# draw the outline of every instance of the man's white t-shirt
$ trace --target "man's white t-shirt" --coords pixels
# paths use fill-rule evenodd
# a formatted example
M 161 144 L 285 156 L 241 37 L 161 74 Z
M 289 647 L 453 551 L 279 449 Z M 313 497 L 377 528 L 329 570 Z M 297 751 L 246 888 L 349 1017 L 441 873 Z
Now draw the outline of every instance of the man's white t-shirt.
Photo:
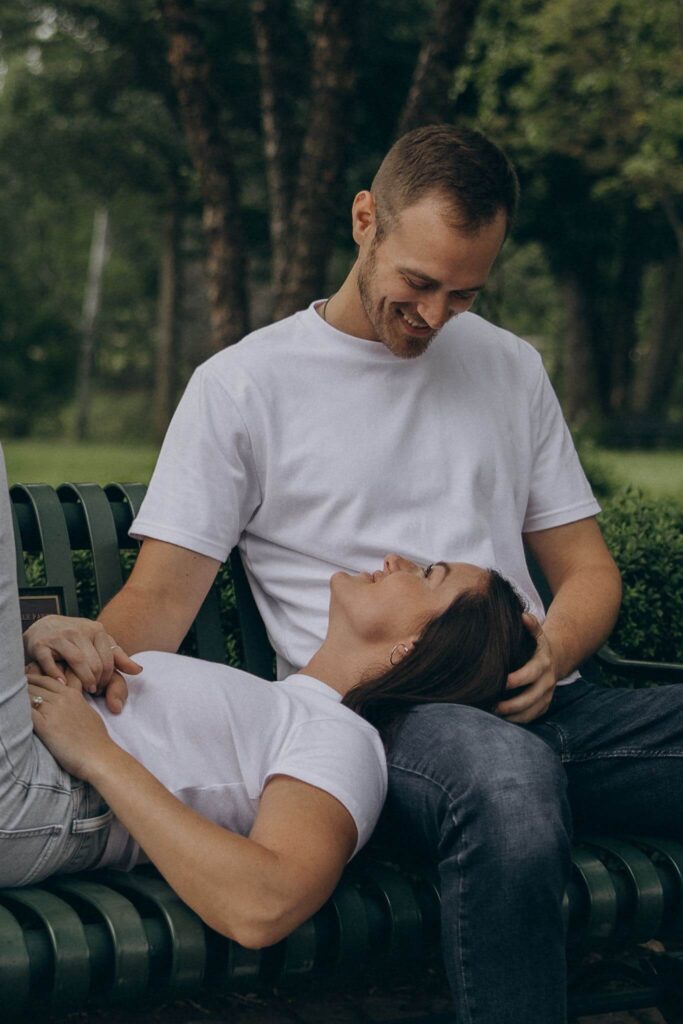
M 544 613 L 525 561 L 521 534 L 566 524 L 600 511 L 582 470 L 558 402 L 537 352 L 526 342 L 469 312 L 449 322 L 421 358 L 398 359 L 382 344 L 346 335 L 322 320 L 312 307 L 256 332 L 208 360 L 195 371 L 168 430 L 145 501 L 130 533 L 166 541 L 223 561 L 237 542 L 254 595 L 279 661 L 281 675 L 305 664 L 321 643 L 327 627 L 330 576 L 339 569 L 354 572 L 379 568 L 386 553 L 393 551 L 424 564 L 435 560 L 464 561 L 498 569 L 518 587 L 540 619 Z
M 113 740 L 143 764 L 177 798 L 217 824 L 242 835 L 250 834 L 262 792 L 270 778 L 281 774 L 310 784 L 334 796 L 350 812 L 359 834 L 355 852 L 369 839 L 386 796 L 387 774 L 384 749 L 376 729 L 341 703 L 341 695 L 323 682 L 306 675 L 295 675 L 275 684 L 237 669 L 169 653 L 147 652 L 135 656 L 144 672 L 127 678 L 129 698 L 121 714 L 111 714 L 102 701 L 89 700 L 102 717 Z M 102 860 L 97 865 L 131 869 L 140 857 L 140 848 L 120 822 L 114 820 Z

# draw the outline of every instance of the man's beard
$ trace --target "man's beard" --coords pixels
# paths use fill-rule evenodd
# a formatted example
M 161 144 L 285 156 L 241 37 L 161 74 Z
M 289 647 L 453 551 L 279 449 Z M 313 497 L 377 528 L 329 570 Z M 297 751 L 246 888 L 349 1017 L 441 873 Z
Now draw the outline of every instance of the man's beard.
M 372 296 L 372 287 L 376 273 L 376 245 L 374 240 L 365 260 L 359 268 L 357 276 L 357 284 L 360 300 L 365 314 L 378 340 L 398 358 L 409 359 L 417 358 L 424 354 L 438 332 L 424 338 L 412 338 L 401 331 L 397 315 L 392 316 L 392 310 L 383 309 L 382 303 L 374 303 Z

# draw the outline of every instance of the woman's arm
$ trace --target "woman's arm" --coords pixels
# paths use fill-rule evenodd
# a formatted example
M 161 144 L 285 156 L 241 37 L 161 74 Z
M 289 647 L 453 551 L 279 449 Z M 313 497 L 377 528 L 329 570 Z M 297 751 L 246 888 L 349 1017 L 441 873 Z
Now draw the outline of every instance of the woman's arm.
M 315 787 L 282 775 L 274 778 L 265 788 L 250 838 L 241 837 L 207 820 L 174 797 L 154 776 L 110 739 L 103 722 L 76 689 L 44 677 L 32 677 L 30 694 L 43 696 L 43 703 L 32 713 L 36 732 L 66 770 L 92 784 L 180 897 L 212 928 L 252 949 L 278 942 L 320 907 L 333 890 L 356 844 L 357 832 L 351 815 L 335 798 Z

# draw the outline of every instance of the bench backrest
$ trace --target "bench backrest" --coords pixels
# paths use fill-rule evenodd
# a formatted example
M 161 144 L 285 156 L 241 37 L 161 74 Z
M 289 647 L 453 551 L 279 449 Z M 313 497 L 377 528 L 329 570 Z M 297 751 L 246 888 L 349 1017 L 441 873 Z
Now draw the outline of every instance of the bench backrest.
M 93 483 L 69 483 L 55 489 L 45 484 L 14 485 L 11 490 L 17 559 L 18 584 L 21 589 L 37 586 L 60 593 L 64 615 L 92 614 L 92 602 L 86 599 L 73 556 L 83 553 L 90 562 L 89 570 L 94 590 L 92 597 L 97 608 L 103 607 L 123 585 L 126 570 L 139 546 L 127 533 L 141 505 L 146 489 L 142 483 L 110 484 L 103 488 Z M 247 581 L 239 554 L 236 550 L 231 553 L 230 563 L 244 654 L 243 667 L 257 675 L 272 677 L 273 653 Z M 197 655 L 207 660 L 221 662 L 225 659 L 224 635 L 220 615 L 220 595 L 215 585 L 207 596 L 192 627 L 192 648 Z

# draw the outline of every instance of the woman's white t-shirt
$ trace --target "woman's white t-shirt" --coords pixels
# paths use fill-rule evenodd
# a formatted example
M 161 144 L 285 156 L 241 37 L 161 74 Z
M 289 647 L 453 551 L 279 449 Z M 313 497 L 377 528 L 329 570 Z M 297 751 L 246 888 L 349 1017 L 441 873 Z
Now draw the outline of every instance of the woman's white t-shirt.
M 384 750 L 376 729 L 341 703 L 340 694 L 317 679 L 299 673 L 275 684 L 237 669 L 169 653 L 147 652 L 134 657 L 143 667 L 142 674 L 127 677 L 129 699 L 120 715 L 111 714 L 101 700 L 91 700 L 115 742 L 142 763 L 177 798 L 217 824 L 242 835 L 250 834 L 262 791 L 271 777 L 282 774 L 310 784 L 334 796 L 350 813 L 358 830 L 357 851 L 368 839 L 380 813 L 386 793 L 387 775 Z M 115 820 L 100 864 L 130 870 L 139 859 L 140 848 L 120 822 Z

